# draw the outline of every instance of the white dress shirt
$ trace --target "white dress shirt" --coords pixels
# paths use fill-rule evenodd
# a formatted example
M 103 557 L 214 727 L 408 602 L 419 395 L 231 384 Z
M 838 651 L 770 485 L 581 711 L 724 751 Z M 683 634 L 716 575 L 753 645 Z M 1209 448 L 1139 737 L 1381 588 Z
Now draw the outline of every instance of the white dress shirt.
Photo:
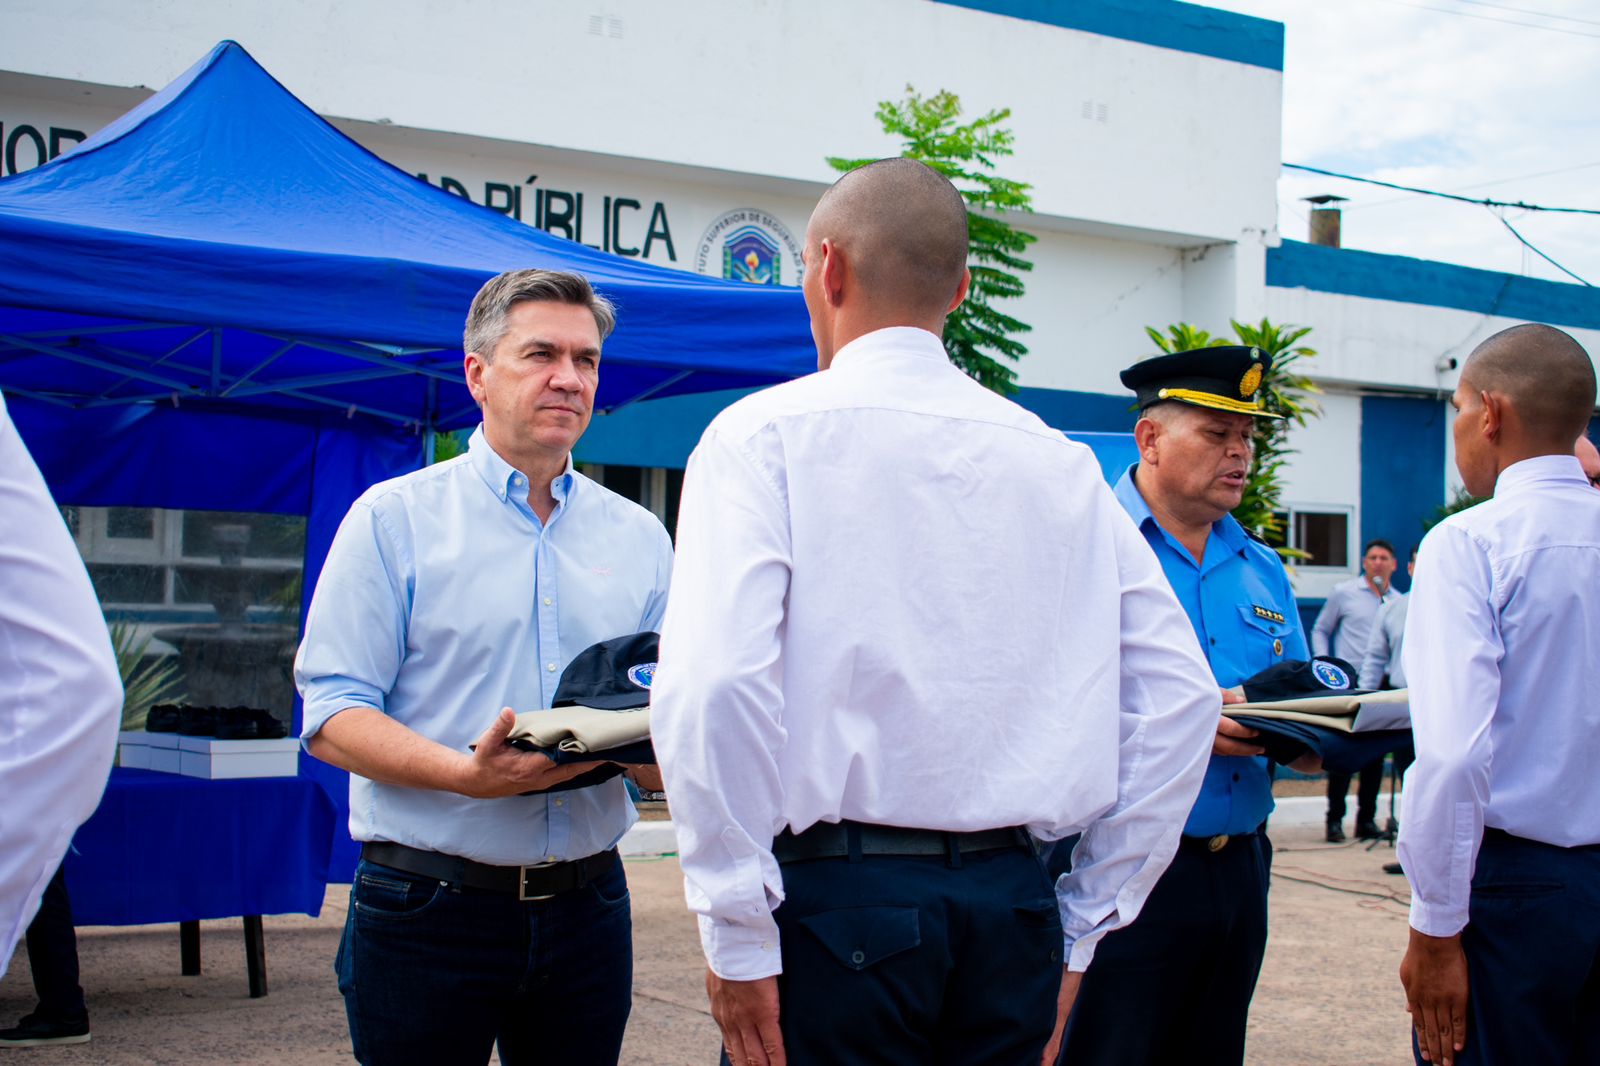
M 332 716 L 354 706 L 376 709 L 429 738 L 463 753 L 504 707 L 527 711 L 550 707 L 562 669 L 594 642 L 657 628 L 664 607 L 672 563 L 669 537 L 654 515 L 571 468 L 550 484 L 557 508 L 542 523 L 529 505 L 527 478 L 491 449 L 479 427 L 466 455 L 375 485 L 354 503 L 334 539 L 312 600 L 294 673 L 304 699 L 303 738 L 313 737 Z M 620 778 L 571 791 L 487 799 L 373 781 L 350 775 L 350 832 L 357 841 L 389 841 L 503 866 L 580 858 L 611 848 L 637 817 Z
M 1072 872 L 1057 885 L 1071 969 L 1084 970 L 1100 935 L 1132 920 L 1173 854 L 1207 762 L 1221 700 L 1190 625 L 1150 549 L 1110 491 L 1091 452 L 969 379 L 950 364 L 937 337 L 921 329 L 897 328 L 871 333 L 839 350 L 830 369 L 747 397 L 717 416 L 689 461 L 683 496 L 674 587 L 662 631 L 662 661 L 653 692 L 652 732 L 671 800 L 690 908 L 698 915 L 708 962 L 724 978 L 750 980 L 781 972 L 774 910 L 784 893 L 770 844 L 777 833 L 840 820 L 961 832 L 1021 824 L 1045 840 L 1084 830 Z
M 1471 880 L 1484 827 L 1563 847 L 1600 843 L 1600 583 L 1600 501 L 1573 456 L 1540 456 L 1502 470 L 1492 499 L 1451 516 L 1430 531 L 1419 551 L 1404 658 L 1418 755 L 1405 780 L 1405 812 L 1398 854 L 1412 887 L 1411 925 L 1425 935 L 1452 936 L 1467 924 Z
M 61 862 L 76 829 L 97 807 L 111 768 L 122 711 L 122 689 L 105 622 L 86 570 L 38 469 L 21 440 L 0 397 L 0 798 L 0 975 L 37 910 L 40 897 Z
M 1365 653 L 1358 664 L 1358 686 L 1367 689 L 1378 689 L 1387 674 L 1391 687 L 1397 689 L 1407 687 L 1402 655 L 1409 598 L 1402 594 L 1392 593 L 1379 609 L 1373 622 Z

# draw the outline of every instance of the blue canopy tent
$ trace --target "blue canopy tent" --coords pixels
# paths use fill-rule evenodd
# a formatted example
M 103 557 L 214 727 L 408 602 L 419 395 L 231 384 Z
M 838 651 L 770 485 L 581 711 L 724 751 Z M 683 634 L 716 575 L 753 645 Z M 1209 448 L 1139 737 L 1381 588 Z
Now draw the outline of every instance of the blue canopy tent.
M 466 307 L 483 281 L 502 270 L 534 266 L 580 271 L 619 306 L 619 330 L 606 344 L 597 406 L 612 410 L 647 398 L 772 384 L 813 370 L 815 357 L 799 290 L 731 283 L 617 257 L 555 237 L 442 191 L 382 161 L 317 116 L 232 42 L 224 42 L 166 88 L 58 160 L 0 182 L 0 382 L 9 410 L 60 502 L 307 515 L 304 589 L 309 597 L 330 540 L 349 504 L 367 485 L 423 465 L 434 432 L 473 425 L 478 413 L 462 383 L 460 338 Z M 344 774 L 304 758 L 301 773 L 320 778 L 343 810 Z M 348 876 L 355 851 L 337 842 L 333 870 Z

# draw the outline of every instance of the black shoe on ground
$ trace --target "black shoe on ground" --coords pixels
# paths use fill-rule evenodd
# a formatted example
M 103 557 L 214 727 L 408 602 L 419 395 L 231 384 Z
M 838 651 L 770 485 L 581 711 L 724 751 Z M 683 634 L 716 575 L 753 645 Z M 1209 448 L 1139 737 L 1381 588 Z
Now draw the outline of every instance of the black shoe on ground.
M 29 1014 L 21 1019 L 16 1027 L 0 1030 L 0 1047 L 22 1047 L 87 1043 L 90 1039 L 89 1024 L 87 1018 L 70 1021 L 43 1018 L 36 1014 Z
M 1365 841 L 1379 839 L 1383 835 L 1373 820 L 1357 820 L 1355 831 L 1357 839 Z
M 1399 875 L 1403 875 L 1404 871 L 1401 863 L 1397 862 L 1385 863 L 1382 869 L 1386 874 Z
M 1342 827 L 1342 820 L 1337 820 L 1329 819 L 1326 824 L 1326 833 L 1325 838 L 1328 843 L 1339 843 L 1345 841 L 1346 837 Z

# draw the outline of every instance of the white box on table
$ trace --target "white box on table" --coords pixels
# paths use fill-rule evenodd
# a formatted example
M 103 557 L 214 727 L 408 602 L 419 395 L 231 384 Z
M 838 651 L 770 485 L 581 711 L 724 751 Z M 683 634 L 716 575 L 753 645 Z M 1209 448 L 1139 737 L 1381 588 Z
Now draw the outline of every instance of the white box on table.
M 298 775 L 299 738 L 221 740 L 216 738 L 182 736 L 179 741 L 180 772 L 186 776 L 214 779 L 229 779 L 259 777 L 290 777 Z
M 180 773 L 179 736 L 175 733 L 164 733 L 144 733 L 145 744 L 148 754 L 147 768 L 156 771 L 172 773 Z

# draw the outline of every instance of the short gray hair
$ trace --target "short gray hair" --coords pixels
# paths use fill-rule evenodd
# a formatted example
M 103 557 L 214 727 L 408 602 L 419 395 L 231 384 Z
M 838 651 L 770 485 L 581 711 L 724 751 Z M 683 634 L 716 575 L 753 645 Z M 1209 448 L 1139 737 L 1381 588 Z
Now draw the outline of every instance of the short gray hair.
M 494 350 L 507 331 L 507 316 L 514 305 L 523 301 L 547 301 L 587 307 L 594 317 L 602 343 L 615 328 L 616 310 L 611 301 L 595 292 L 587 279 L 576 273 L 538 269 L 524 269 L 500 274 L 484 284 L 473 299 L 467 318 L 463 338 L 464 352 L 477 352 L 487 361 L 492 360 Z

